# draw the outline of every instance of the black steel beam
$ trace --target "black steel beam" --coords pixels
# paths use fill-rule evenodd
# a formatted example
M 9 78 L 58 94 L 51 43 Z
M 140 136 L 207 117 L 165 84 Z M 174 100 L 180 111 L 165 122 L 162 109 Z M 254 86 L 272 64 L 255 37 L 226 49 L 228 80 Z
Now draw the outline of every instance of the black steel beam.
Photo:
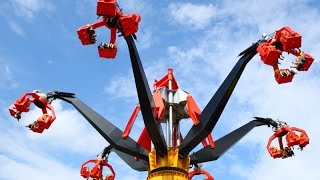
M 190 156 L 190 158 L 191 164 L 195 164 L 200 163 L 217 160 L 219 158 L 241 139 L 254 128 L 263 125 L 274 126 L 274 123 L 277 127 L 277 123 L 275 122 L 271 119 L 268 118 L 264 120 L 253 120 L 230 133 L 221 138 L 216 141 L 215 142 L 215 148 L 213 149 L 208 146 L 201 149 L 195 153 Z
M 199 118 L 199 125 L 193 125 L 189 132 L 187 134 L 183 141 L 179 147 L 179 154 L 183 156 L 188 155 L 190 151 L 196 147 L 199 143 L 211 133 L 219 119 L 237 83 L 247 64 L 257 53 L 256 49 L 259 43 L 252 44 L 252 46 L 242 53 L 242 56 L 231 71 L 212 98 L 206 106 L 202 112 Z
M 123 132 L 110 122 L 92 109 L 84 103 L 75 97 L 69 96 L 65 97 L 60 95 L 55 95 L 52 97 L 60 99 L 69 103 L 73 105 L 83 116 L 110 144 L 115 149 L 119 151 L 141 159 L 148 162 L 148 151 L 131 138 L 129 137 L 125 139 L 122 138 L 122 134 Z
M 132 168 L 133 169 L 137 171 L 143 172 L 141 171 L 147 171 L 148 169 L 148 162 L 140 159 L 137 159 L 136 161 L 135 157 L 132 156 L 117 150 L 113 149 L 112 151 L 114 151 L 122 160 L 126 162 L 126 164 Z
M 155 119 L 153 111 L 154 104 L 153 99 L 143 67 L 136 47 L 132 36 L 126 36 L 125 39 L 127 43 L 130 55 L 131 63 L 134 76 L 135 80 L 136 87 L 139 100 L 141 112 L 142 114 L 145 126 L 153 143 L 156 150 L 161 156 L 165 155 L 167 152 L 167 148 L 163 134 L 164 133 L 160 133 L 159 127 L 159 123 Z
M 139 159 L 127 154 L 122 152 L 115 149 L 110 145 L 105 148 L 104 149 L 101 154 L 97 155 L 99 156 L 107 161 L 108 161 L 108 158 L 111 151 L 115 152 L 123 161 L 133 169 L 137 171 L 147 171 L 148 169 L 148 162 L 142 161 L 144 160 Z

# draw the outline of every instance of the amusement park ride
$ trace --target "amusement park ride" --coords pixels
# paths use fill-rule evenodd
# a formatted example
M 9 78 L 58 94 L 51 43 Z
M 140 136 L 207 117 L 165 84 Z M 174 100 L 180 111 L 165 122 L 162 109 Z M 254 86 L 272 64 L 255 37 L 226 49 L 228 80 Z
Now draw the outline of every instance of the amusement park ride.
M 267 118 L 256 117 L 251 121 L 214 142 L 211 134 L 223 111 L 247 63 L 259 52 L 262 62 L 273 67 L 276 81 L 280 84 L 291 82 L 296 73 L 289 69 L 278 69 L 279 60 L 283 60 L 282 52 L 286 52 L 297 57 L 293 67 L 298 71 L 307 71 L 311 65 L 314 59 L 308 54 L 299 49 L 301 45 L 301 36 L 289 27 L 282 28 L 270 35 L 266 35 L 248 48 L 239 54 L 240 58 L 209 102 L 201 112 L 191 95 L 180 88 L 174 77 L 172 68 L 162 79 L 154 81 L 154 89 L 152 94 L 134 41 L 141 15 L 135 14 L 124 14 L 117 4 L 115 0 L 98 0 L 97 9 L 97 15 L 103 18 L 96 23 L 85 25 L 78 29 L 78 36 L 84 46 L 96 43 L 95 29 L 105 25 L 111 32 L 109 43 L 101 43 L 98 47 L 99 56 L 105 58 L 113 58 L 117 55 L 116 37 L 117 33 L 124 37 L 128 46 L 139 102 L 128 121 L 124 131 L 121 130 L 77 98 L 74 93 L 56 91 L 46 92 L 35 91 L 23 94 L 9 109 L 11 115 L 19 120 L 23 111 L 28 113 L 31 103 L 42 110 L 42 115 L 34 122 L 26 127 L 35 132 L 40 133 L 49 128 L 56 118 L 54 108 L 50 105 L 53 100 L 59 99 L 73 105 L 84 117 L 106 140 L 110 145 L 103 150 L 94 160 L 90 160 L 83 164 L 80 171 L 81 176 L 88 179 L 103 180 L 101 179 L 112 180 L 116 177 L 112 167 L 108 162 L 109 152 L 114 152 L 133 169 L 139 171 L 148 171 L 147 180 L 187 180 L 196 175 L 205 175 L 207 180 L 213 180 L 212 176 L 201 167 L 201 163 L 217 160 L 235 144 L 254 128 L 265 125 L 272 128 L 274 132 L 267 144 L 267 150 L 273 158 L 287 158 L 293 156 L 293 146 L 299 146 L 302 150 L 309 142 L 309 138 L 304 130 L 290 126 L 283 122 Z M 140 110 L 142 115 L 145 126 L 137 142 L 129 136 L 133 124 Z M 193 121 L 193 126 L 183 137 L 180 127 L 182 120 L 189 118 Z M 189 153 L 201 142 L 204 147 L 193 154 Z M 103 176 L 103 167 L 109 167 L 111 175 Z M 280 147 L 271 146 L 271 142 L 277 137 Z M 165 124 L 166 129 L 164 134 L 161 124 Z M 196 168 L 190 172 L 191 165 Z M 284 135 L 286 143 L 282 143 Z M 92 165 L 90 169 L 88 164 Z

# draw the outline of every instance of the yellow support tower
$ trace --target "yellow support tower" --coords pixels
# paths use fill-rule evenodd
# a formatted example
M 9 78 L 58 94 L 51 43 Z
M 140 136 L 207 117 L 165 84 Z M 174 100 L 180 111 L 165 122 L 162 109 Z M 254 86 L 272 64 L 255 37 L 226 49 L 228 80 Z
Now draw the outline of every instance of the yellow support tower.
M 179 148 L 176 147 L 172 148 L 168 148 L 168 154 L 162 157 L 158 155 L 157 154 L 155 150 L 152 150 L 149 154 L 149 168 L 147 180 L 188 180 L 189 171 L 190 159 L 189 157 L 179 157 L 178 149 Z

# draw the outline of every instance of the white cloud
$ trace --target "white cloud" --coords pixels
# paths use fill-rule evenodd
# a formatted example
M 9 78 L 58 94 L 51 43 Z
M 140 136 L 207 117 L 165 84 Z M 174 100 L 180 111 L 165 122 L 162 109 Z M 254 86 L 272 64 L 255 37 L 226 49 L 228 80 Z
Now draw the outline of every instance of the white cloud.
M 286 121 L 291 125 L 305 129 L 313 140 L 303 153 L 299 153 L 291 160 L 274 160 L 269 156 L 265 147 L 268 139 L 274 133 L 266 127 L 259 127 L 248 134 L 235 149 L 240 146 L 248 151 L 259 152 L 259 154 L 241 154 L 241 161 L 258 158 L 253 165 L 248 167 L 248 164 L 230 160 L 229 164 L 236 164 L 231 170 L 235 176 L 239 175 L 246 179 L 282 179 L 286 178 L 297 179 L 315 179 L 319 174 L 316 167 L 319 159 L 313 157 L 320 148 L 319 143 L 316 138 L 319 123 L 314 121 L 319 115 L 317 108 L 318 104 L 319 80 L 315 76 L 319 62 L 316 60 L 308 72 L 299 72 L 290 84 L 278 85 L 274 80 L 272 67 L 263 65 L 257 55 L 247 66 L 217 126 L 224 129 L 216 129 L 220 136 L 229 132 L 251 120 L 253 116 L 258 116 L 276 118 Z M 178 80 L 181 87 L 192 93 L 199 104 L 203 107 L 214 93 L 217 87 L 227 75 L 238 59 L 237 54 L 259 38 L 262 32 L 270 33 L 284 26 L 289 25 L 303 36 L 303 48 L 316 59 L 320 59 L 319 52 L 315 49 L 319 48 L 320 43 L 316 41 L 319 23 L 316 19 L 320 16 L 319 12 L 307 6 L 305 2 L 299 1 L 298 7 L 293 7 L 292 2 L 284 1 L 277 1 L 268 3 L 268 8 L 265 8 L 265 1 L 243 1 L 239 2 L 229 1 L 223 1 L 216 16 L 217 22 L 204 33 L 200 39 L 192 44 L 168 47 L 169 61 L 174 62 L 174 71 L 182 78 Z M 308 14 L 304 9 L 309 9 Z M 242 173 L 244 172 L 255 172 L 253 173 Z
M 67 110 L 62 108 L 61 101 L 54 101 L 52 104 L 54 108 L 57 115 L 57 118 L 48 130 L 46 130 L 41 134 L 33 133 L 25 128 L 24 132 L 29 140 L 41 144 L 46 144 L 46 146 L 56 150 L 67 150 L 71 152 L 84 154 L 87 153 L 99 152 L 104 146 L 108 144 L 82 116 L 75 110 Z M 36 108 L 27 113 L 24 113 L 20 122 L 25 125 L 29 124 L 36 120 L 41 114 L 40 109 Z M 96 146 L 92 146 L 93 143 Z
M 319 175 L 319 168 L 318 163 L 320 159 L 319 157 L 315 155 L 320 147 L 318 144 L 314 143 L 310 148 L 300 152 L 298 150 L 292 158 L 284 159 L 274 159 L 272 158 L 264 152 L 260 152 L 258 156 L 257 163 L 252 166 L 248 166 L 244 164 L 238 164 L 232 165 L 231 169 L 232 173 L 238 175 L 243 178 L 249 180 L 262 179 L 260 180 L 275 179 L 305 179 L 316 180 L 317 175 Z M 250 173 L 244 173 L 246 172 L 252 172 Z
M 137 40 L 138 42 L 136 44 L 139 49 L 141 48 L 143 50 L 147 49 L 151 47 L 155 38 L 152 32 L 153 31 L 147 30 L 142 30 L 141 32 L 139 31 L 137 35 Z
M 107 143 L 86 121 L 76 110 L 70 110 L 63 108 L 61 101 L 54 101 L 53 106 L 57 114 L 57 118 L 48 130 L 46 130 L 41 134 L 33 133 L 24 126 L 34 121 L 41 113 L 39 109 L 35 108 L 26 113 L 22 113 L 22 119 L 18 122 L 13 118 L 6 116 L 7 121 L 0 124 L 0 144 L 5 145 L 0 147 L 0 159 L 3 163 L 0 167 L 0 179 L 13 180 L 25 179 L 25 177 L 32 177 L 36 179 L 46 179 L 50 180 L 57 179 L 81 179 L 79 172 L 81 164 L 89 159 L 95 159 L 95 155 L 103 150 Z M 131 177 L 134 179 L 140 179 L 146 174 L 133 171 L 127 172 L 127 168 L 123 168 L 126 164 L 112 153 L 109 163 L 115 168 L 117 178 L 122 179 Z M 16 172 L 20 173 L 12 173 L 12 168 Z M 81 159 L 85 157 L 86 159 Z
M 273 77 L 272 67 L 263 65 L 257 56 L 248 65 L 240 80 L 221 120 L 225 127 L 224 134 L 244 124 L 250 120 L 252 116 L 258 116 L 276 118 L 287 121 L 290 125 L 300 127 L 308 132 L 310 136 L 313 140 L 303 153 L 297 153 L 296 157 L 286 160 L 273 160 L 268 154 L 265 147 L 268 139 L 272 133 L 271 129 L 260 127 L 254 130 L 239 143 L 243 147 L 252 151 L 261 152 L 257 155 L 253 154 L 241 154 L 249 158 L 257 157 L 258 159 L 253 166 L 248 167 L 247 163 L 237 164 L 232 168 L 233 174 L 242 176 L 245 179 L 284 179 L 288 178 L 295 179 L 316 179 L 319 174 L 317 170 L 319 159 L 314 156 L 320 148 L 317 138 L 317 128 L 320 124 L 314 120 L 320 115 L 316 107 L 319 107 L 318 97 L 319 85 L 319 79 L 314 77 L 319 63 L 316 60 L 311 69 L 307 72 L 302 72 L 297 74 L 292 83 L 281 85 L 277 85 Z M 223 9 L 226 17 L 235 17 L 228 22 L 230 26 L 227 26 L 226 22 L 219 22 L 224 26 L 223 37 L 227 35 L 229 38 L 216 37 L 213 33 L 209 32 L 202 40 L 206 45 L 200 43 L 190 51 L 185 49 L 186 57 L 192 57 L 192 50 L 198 48 L 205 48 L 203 57 L 207 57 L 206 66 L 212 67 L 212 71 L 218 76 L 225 77 L 230 70 L 236 59 L 235 57 L 231 57 L 229 53 L 234 54 L 241 51 L 245 46 L 250 44 L 248 40 L 253 41 L 258 38 L 260 32 L 271 32 L 283 26 L 288 25 L 292 26 L 294 30 L 301 33 L 303 38 L 303 45 L 302 49 L 306 49 L 315 59 L 319 58 L 319 54 L 315 47 L 319 47 L 319 43 L 314 41 L 318 30 L 319 23 L 314 18 L 319 18 L 319 13 L 308 7 L 304 3 L 300 3 L 299 8 L 292 10 L 296 13 L 292 18 L 290 14 L 291 3 L 286 4 L 286 1 L 268 3 L 268 8 L 262 11 L 258 7 L 263 7 L 264 1 L 243 1 L 238 3 L 231 1 L 224 1 L 224 5 Z M 216 44 L 222 45 L 222 47 L 229 47 L 229 49 L 222 49 L 223 55 L 216 53 Z M 201 70 L 200 77 L 206 79 L 209 77 Z M 314 33 L 303 27 L 316 28 Z M 235 25 L 240 26 L 236 29 L 229 29 Z M 304 9 L 310 9 L 306 16 Z M 233 109 L 228 110 L 231 102 Z M 203 90 L 205 88 L 200 85 L 199 89 Z M 210 46 L 213 50 L 205 49 Z M 255 32 L 255 38 L 251 35 Z M 230 124 L 235 124 L 231 128 Z M 256 29 L 252 33 L 252 29 Z M 194 65 L 189 63 L 190 66 Z
M 0 179 L 11 180 L 21 180 L 26 178 L 24 177 L 32 177 L 36 178 L 54 180 L 52 179 L 69 178 L 74 179 L 78 178 L 78 169 L 71 168 L 70 164 L 65 164 L 63 160 L 62 161 L 54 158 L 54 154 L 49 153 L 47 147 L 29 138 L 26 138 L 27 134 L 25 131 L 21 131 L 21 126 L 17 128 L 10 125 L 18 123 L 12 121 L 14 120 L 6 118 L 8 120 L 0 125 L 1 133 L 1 137 L 0 142 L 2 145 L 0 148 L 0 159 L 2 163 L 0 170 Z
M 206 27 L 207 31 L 194 35 L 198 39 L 192 44 L 171 45 L 168 49 L 168 57 L 143 61 L 149 82 L 152 88 L 153 79 L 158 79 L 165 75 L 168 67 L 174 68 L 175 76 L 181 88 L 191 93 L 201 108 L 205 105 L 236 62 L 238 53 L 260 37 L 262 32 L 271 32 L 285 25 L 291 26 L 303 35 L 303 48 L 315 57 L 316 61 L 309 71 L 297 74 L 292 83 L 284 85 L 277 85 L 273 77 L 272 68 L 262 64 L 257 55 L 248 65 L 215 130 L 220 135 L 227 133 L 251 120 L 251 116 L 257 116 L 277 118 L 286 121 L 291 125 L 305 129 L 312 140 L 303 152 L 297 152 L 295 157 L 287 160 L 273 160 L 268 154 L 265 148 L 267 140 L 272 133 L 271 129 L 260 127 L 249 133 L 234 149 L 241 148 L 248 152 L 256 152 L 247 154 L 233 155 L 234 151 L 229 152 L 223 157 L 233 159 L 226 162 L 226 171 L 231 167 L 230 173 L 248 180 L 269 178 L 276 179 L 313 179 L 320 174 L 317 170 L 319 159 L 316 155 L 319 151 L 318 130 L 319 124 L 315 119 L 320 116 L 318 112 L 319 102 L 319 81 L 316 75 L 320 56 L 318 51 L 320 44 L 316 38 L 319 31 L 319 13 L 311 7 L 306 6 L 304 1 L 284 1 L 269 1 L 266 7 L 265 1 L 244 1 L 240 2 L 224 1 L 219 6 L 219 12 L 213 4 L 214 14 L 205 17 L 200 29 Z M 62 150 L 60 153 L 66 154 L 71 153 L 80 154 L 81 158 L 87 154 L 96 154 L 106 143 L 85 121 L 76 111 L 63 109 L 61 104 L 56 101 L 55 106 L 57 110 L 58 118 L 49 130 L 45 131 L 41 136 L 26 130 L 21 130 L 26 119 L 36 119 L 36 115 L 25 116 L 21 123 L 11 122 L 0 123 L 1 135 L 1 142 L 7 146 L 0 146 L 0 153 L 7 152 L 0 159 L 10 164 L 11 169 L 16 169 L 26 177 L 37 177 L 37 173 L 46 180 L 50 174 L 57 179 L 78 179 L 78 169 L 71 168 L 56 157 L 52 157 L 48 152 Z M 122 98 L 136 98 L 135 89 L 132 76 L 130 73 L 119 75 L 105 87 L 105 91 L 113 97 Z M 130 176 L 128 168 L 123 168 L 123 163 L 116 159 L 115 169 L 120 172 L 116 177 Z M 175 19 L 179 23 L 186 20 L 186 27 L 197 26 L 196 22 L 199 15 L 194 19 L 188 15 Z M 70 178 L 58 177 L 57 172 L 64 172 L 61 167 L 70 170 Z M 40 171 L 36 168 L 47 163 L 55 168 Z M 10 177 L 0 171 L 0 179 L 20 179 L 14 175 Z M 17 150 L 22 151 L 22 157 L 14 157 Z M 0 71 L 8 72 L 5 66 L 0 66 Z M 146 174 L 140 175 L 130 170 L 135 177 L 140 177 Z M 182 7 L 177 7 L 177 11 L 186 12 Z M 32 163 L 31 159 L 38 157 L 35 161 L 40 164 Z M 212 19 L 217 20 L 216 24 L 211 23 Z M 215 163 L 220 167 L 220 160 Z M 0 169 L 8 170 L 3 165 Z M 50 162 L 41 159 L 46 157 Z M 6 130 L 12 127 L 14 131 Z M 299 113 L 297 109 L 303 109 Z M 244 174 L 243 172 L 253 172 Z
M 129 75 L 120 75 L 115 79 L 111 80 L 105 87 L 104 90 L 107 94 L 111 95 L 112 98 L 132 98 L 136 96 L 136 89 L 132 75 L 131 74 Z
M 13 89 L 18 87 L 19 85 L 19 83 L 15 80 L 14 73 L 12 71 L 12 67 L 7 63 L 4 60 L 0 59 L 0 76 L 2 77 L 0 82 L 0 86 L 2 90 L 7 89 Z
M 303 179 L 302 175 L 312 180 L 320 174 L 316 171 L 318 158 L 312 158 L 320 148 L 316 139 L 318 123 L 314 120 L 318 114 L 319 80 L 313 77 L 319 64 L 317 60 L 308 72 L 302 72 L 297 74 L 291 84 L 277 85 L 274 79 L 272 67 L 264 66 L 257 55 L 247 66 L 230 101 L 225 110 L 217 127 L 223 127 L 223 129 L 216 129 L 220 136 L 248 122 L 255 116 L 278 118 L 289 123 L 289 125 L 296 126 L 306 130 L 311 138 L 311 144 L 301 153 L 297 152 L 294 158 L 286 160 L 274 160 L 269 156 L 265 147 L 268 139 L 273 132 L 266 127 L 259 127 L 248 134 L 235 148 L 243 148 L 248 152 L 256 152 L 256 153 L 241 155 L 240 161 L 246 161 L 250 158 L 256 160 L 250 165 L 236 161 L 229 161 L 230 165 L 235 164 L 231 169 L 231 174 L 248 179 L 282 179 L 290 177 L 292 179 Z M 173 67 L 178 82 L 181 88 L 192 93 L 199 105 L 203 107 L 214 93 L 217 87 L 227 75 L 238 59 L 236 55 L 261 37 L 262 32 L 270 33 L 284 26 L 289 25 L 303 36 L 303 48 L 316 59 L 320 58 L 317 49 L 320 44 L 316 39 L 319 24 L 317 20 L 319 13 L 301 2 L 293 9 L 288 1 L 268 2 L 268 8 L 262 8 L 266 5 L 264 1 L 246 1 L 242 2 L 224 1 L 220 7 L 221 11 L 216 12 L 207 23 L 214 17 L 218 20 L 217 25 L 203 24 L 203 27 L 208 26 L 208 30 L 199 35 L 199 39 L 192 44 L 185 44 L 168 47 L 168 57 L 160 58 L 156 61 L 159 68 L 152 71 L 160 73 L 159 78 L 165 74 L 166 67 Z M 173 16 L 178 23 L 184 23 L 189 26 L 193 26 L 196 19 L 186 20 L 187 16 L 178 17 Z M 146 70 L 155 64 L 144 63 Z M 176 7 L 177 11 L 185 9 Z M 298 169 L 291 172 L 290 168 Z M 294 10 L 295 16 L 291 16 Z M 151 75 L 147 73 L 149 80 Z M 297 112 L 301 108 L 305 110 Z M 172 4 L 170 10 L 174 9 Z M 307 14 L 305 9 L 309 9 Z M 242 173 L 249 172 L 255 173 Z
M 11 21 L 10 23 L 9 21 L 9 26 L 14 32 L 20 36 L 24 37 L 25 36 L 25 32 L 23 30 L 20 25 L 15 22 Z
M 170 3 L 169 6 L 170 15 L 171 15 L 174 21 L 181 25 L 185 25 L 192 29 L 202 29 L 210 25 L 211 21 L 215 16 L 217 14 L 217 10 L 216 6 L 212 4 L 206 5 L 195 4 L 189 3 Z
M 96 1 L 86 0 L 77 0 L 76 2 L 75 0 L 75 5 L 77 14 L 82 16 L 84 15 L 86 16 L 90 14 L 91 15 L 93 15 L 92 11 L 93 12 L 94 12 L 96 4 L 97 4 Z
M 271 128 L 263 127 L 259 127 L 254 130 L 239 143 L 239 145 L 245 148 L 256 147 L 255 150 L 259 152 L 257 156 L 258 158 L 255 164 L 250 167 L 244 164 L 235 164 L 234 174 L 237 174 L 249 180 L 258 178 L 263 180 L 266 179 L 284 179 L 286 178 L 299 179 L 303 178 L 308 179 L 314 179 L 318 174 L 318 165 L 319 159 L 316 155 L 320 148 L 318 137 L 318 128 L 319 123 L 315 121 L 315 118 L 320 116 L 319 112 L 315 109 L 320 105 L 317 96 L 320 89 L 318 85 L 320 82 L 317 78 L 308 78 L 308 79 L 300 80 L 289 85 L 284 85 L 280 86 L 276 85 L 256 86 L 256 93 L 249 88 L 246 93 L 243 88 L 243 90 L 239 96 L 245 99 L 251 98 L 248 103 L 254 105 L 254 113 L 259 116 L 275 118 L 285 121 L 291 126 L 302 128 L 307 132 L 310 138 L 310 144 L 301 152 L 295 149 L 296 156 L 292 158 L 284 160 L 275 160 L 268 155 L 266 148 L 267 140 L 273 133 Z M 237 116 L 234 122 L 238 121 L 233 128 L 235 128 L 245 123 L 245 120 Z M 256 94 L 259 92 L 263 93 L 263 96 L 258 96 L 252 97 L 252 94 Z M 255 172 L 250 174 L 242 173 L 248 171 Z M 243 116 L 246 117 L 250 120 L 250 116 Z M 275 145 L 279 146 L 275 140 Z
M 133 101 L 131 100 L 137 101 L 137 95 L 136 88 L 133 76 L 132 70 L 130 68 L 129 72 L 131 73 L 117 75 L 116 77 L 112 77 L 112 79 L 104 88 L 104 92 L 108 94 L 111 99 L 114 98 L 124 98 L 128 101 Z M 146 75 L 151 92 L 153 91 L 153 86 L 155 78 L 156 79 L 160 80 L 159 79 L 166 75 L 168 67 L 163 63 L 159 63 L 155 62 L 149 63 L 147 62 L 148 66 L 144 66 L 144 70 Z
M 20 26 L 21 22 L 18 21 L 18 17 L 24 21 L 28 21 L 29 22 L 33 20 L 39 13 L 46 14 L 50 12 L 54 11 L 55 7 L 50 1 L 46 0 L 7 0 L 9 1 L 1 2 L 0 5 L 0 16 L 2 16 L 8 24 L 8 25 L 12 31 L 16 33 L 18 35 L 23 37 L 25 36 L 25 32 L 23 28 Z
M 0 159 L 5 165 L 1 166 L 0 173 L 0 178 L 6 180 L 23 180 L 27 177 L 33 177 L 37 179 L 55 180 L 58 179 L 79 179 L 78 169 L 73 169 L 60 162 L 53 161 L 47 160 L 48 156 L 42 156 L 38 154 L 37 156 L 29 157 L 35 152 L 27 152 L 23 153 L 15 151 L 14 154 L 21 154 L 26 161 L 26 159 L 30 162 L 25 163 L 11 158 L 7 156 L 0 155 Z
M 12 7 L 16 15 L 20 16 L 21 17 L 30 19 L 34 18 L 35 14 L 39 12 L 52 11 L 54 10 L 55 6 L 48 1 L 46 0 L 22 0 L 24 1 L 18 0 L 10 0 Z
M 119 1 L 117 2 L 119 5 L 122 10 L 123 8 L 123 13 L 128 14 L 135 13 L 139 14 L 143 18 L 151 14 L 153 10 L 152 7 L 152 3 L 149 3 L 145 1 L 137 1 L 125 0 L 123 1 Z
M 54 62 L 54 60 L 48 60 L 47 63 L 49 64 L 53 64 Z

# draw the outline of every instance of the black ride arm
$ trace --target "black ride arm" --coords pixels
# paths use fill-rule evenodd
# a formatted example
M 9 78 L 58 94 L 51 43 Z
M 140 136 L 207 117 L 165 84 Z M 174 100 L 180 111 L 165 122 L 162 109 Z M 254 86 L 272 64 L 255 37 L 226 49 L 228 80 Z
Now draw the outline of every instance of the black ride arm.
M 215 142 L 215 148 L 213 149 L 208 146 L 201 149 L 195 153 L 190 156 L 190 158 L 191 164 L 195 164 L 200 163 L 217 160 L 219 158 L 241 139 L 254 128 L 259 126 L 266 125 L 270 126 L 277 127 L 277 123 L 273 120 L 269 118 L 262 118 L 256 117 L 255 116 L 256 120 L 251 121 L 230 133 L 221 138 L 216 141 Z
M 143 118 L 145 126 L 152 141 L 157 152 L 162 156 L 167 153 L 167 147 L 164 138 L 163 134 L 159 130 L 159 123 L 155 119 L 153 112 L 154 103 L 152 94 L 150 89 L 148 83 L 139 55 L 132 36 L 126 36 L 125 39 L 127 43 L 130 55 L 131 63 L 135 80 L 136 87 L 140 105 Z
M 109 155 L 111 152 L 112 151 L 116 153 L 123 161 L 133 169 L 137 171 L 147 171 L 148 169 L 148 162 L 146 162 L 144 161 L 127 154 L 122 152 L 115 149 L 110 145 L 103 149 L 100 157 L 108 161 Z
M 141 159 L 148 162 L 148 151 L 132 139 L 129 137 L 125 139 L 122 138 L 122 134 L 123 132 L 106 119 L 92 109 L 84 103 L 75 97 L 74 98 L 74 94 L 70 93 L 57 92 L 53 92 L 47 97 L 51 97 L 55 98 L 60 99 L 73 105 L 83 116 L 112 146 L 115 149 L 122 152 Z
M 128 154 L 122 152 L 115 149 L 112 149 L 112 151 L 114 151 L 122 160 L 126 162 L 126 164 L 132 168 L 133 169 L 137 171 L 143 172 L 141 171 L 147 171 L 148 169 L 148 162 L 138 158 L 137 160 L 135 157 Z
M 183 141 L 179 147 L 179 154 L 183 156 L 188 155 L 190 151 L 196 147 L 199 143 L 211 133 L 219 119 L 233 91 L 244 69 L 247 64 L 257 53 L 256 49 L 259 43 L 259 41 L 241 53 L 242 56 L 226 78 L 212 98 L 203 110 L 199 119 L 199 125 L 193 125 L 189 132 L 187 134 Z

